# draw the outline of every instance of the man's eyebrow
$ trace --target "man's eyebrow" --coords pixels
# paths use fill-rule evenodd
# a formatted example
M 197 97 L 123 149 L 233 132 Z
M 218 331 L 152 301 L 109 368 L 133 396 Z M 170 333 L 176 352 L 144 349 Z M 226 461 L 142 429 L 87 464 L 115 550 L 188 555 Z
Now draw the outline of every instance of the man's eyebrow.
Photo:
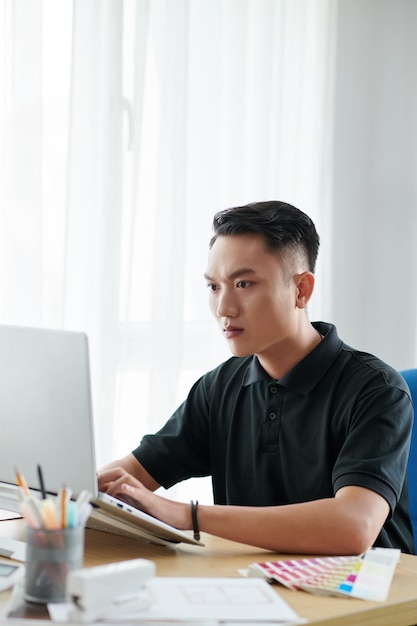
M 250 274 L 254 274 L 255 270 L 248 268 L 243 267 L 236 270 L 227 276 L 227 279 L 232 280 L 244 275 Z M 204 273 L 204 278 L 207 280 L 215 280 L 211 277 L 206 273 Z

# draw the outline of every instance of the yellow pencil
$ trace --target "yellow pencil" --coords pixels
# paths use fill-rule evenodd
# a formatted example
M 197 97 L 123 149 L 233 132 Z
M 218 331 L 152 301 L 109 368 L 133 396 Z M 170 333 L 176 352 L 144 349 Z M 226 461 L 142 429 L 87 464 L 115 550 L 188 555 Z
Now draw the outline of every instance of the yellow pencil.
M 56 529 L 60 528 L 53 501 L 48 498 L 40 501 L 40 505 L 43 523 L 44 528 L 50 530 Z
M 19 472 L 17 468 L 15 468 L 15 470 L 17 481 L 18 486 L 22 489 L 25 495 L 27 496 L 31 495 L 26 481 L 23 475 Z

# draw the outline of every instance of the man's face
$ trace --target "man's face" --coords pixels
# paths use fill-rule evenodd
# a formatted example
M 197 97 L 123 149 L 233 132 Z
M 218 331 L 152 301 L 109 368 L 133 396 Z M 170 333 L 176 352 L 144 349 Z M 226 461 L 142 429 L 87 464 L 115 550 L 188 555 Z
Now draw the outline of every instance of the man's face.
M 290 264 L 280 259 L 277 254 L 266 252 L 264 239 L 260 235 L 252 234 L 219 236 L 210 250 L 207 269 L 205 276 L 210 290 L 210 309 L 217 320 L 232 353 L 236 356 L 259 355 L 272 355 L 286 340 L 295 336 L 297 332 L 297 274 L 291 270 Z

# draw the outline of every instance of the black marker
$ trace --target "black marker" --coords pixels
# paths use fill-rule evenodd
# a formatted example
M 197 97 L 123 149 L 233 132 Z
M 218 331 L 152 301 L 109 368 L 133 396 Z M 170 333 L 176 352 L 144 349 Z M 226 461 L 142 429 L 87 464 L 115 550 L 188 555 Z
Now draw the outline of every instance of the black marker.
M 39 480 L 42 497 L 42 499 L 46 499 L 48 497 L 47 496 L 44 483 L 42 470 L 40 465 L 38 463 L 37 468 L 37 469 Z

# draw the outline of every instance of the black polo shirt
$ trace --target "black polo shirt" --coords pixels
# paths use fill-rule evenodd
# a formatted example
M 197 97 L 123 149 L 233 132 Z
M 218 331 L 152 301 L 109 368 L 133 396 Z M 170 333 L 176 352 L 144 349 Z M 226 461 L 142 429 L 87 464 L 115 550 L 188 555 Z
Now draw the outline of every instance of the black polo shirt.
M 189 477 L 212 475 L 214 503 L 223 504 L 267 506 L 302 502 L 331 497 L 343 486 L 353 485 L 368 488 L 382 495 L 390 505 L 390 515 L 375 545 L 399 548 L 406 552 L 414 552 L 411 524 L 409 520 L 406 470 L 413 415 L 412 405 L 403 379 L 396 371 L 372 355 L 354 350 L 341 341 L 333 325 L 318 322 L 313 325 L 324 337 L 320 344 L 280 380 L 274 380 L 264 371 L 256 357 L 233 357 L 199 379 L 192 388 L 188 397 L 158 433 L 145 436 L 133 453 L 157 482 L 166 488 Z

